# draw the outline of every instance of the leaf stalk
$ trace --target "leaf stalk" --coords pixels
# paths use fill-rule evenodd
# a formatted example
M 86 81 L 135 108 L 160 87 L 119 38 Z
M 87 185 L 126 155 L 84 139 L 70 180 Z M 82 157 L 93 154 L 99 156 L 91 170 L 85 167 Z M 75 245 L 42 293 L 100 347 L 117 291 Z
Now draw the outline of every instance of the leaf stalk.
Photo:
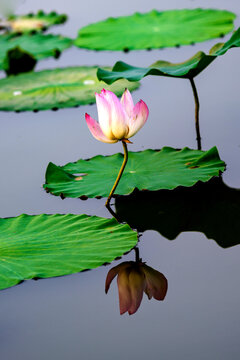
M 194 81 L 193 78 L 189 78 L 191 85 L 194 97 L 195 103 L 195 122 L 196 136 L 198 150 L 200 150 L 202 149 L 201 142 L 200 130 L 199 119 L 199 112 L 200 106 L 198 94 L 196 86 Z

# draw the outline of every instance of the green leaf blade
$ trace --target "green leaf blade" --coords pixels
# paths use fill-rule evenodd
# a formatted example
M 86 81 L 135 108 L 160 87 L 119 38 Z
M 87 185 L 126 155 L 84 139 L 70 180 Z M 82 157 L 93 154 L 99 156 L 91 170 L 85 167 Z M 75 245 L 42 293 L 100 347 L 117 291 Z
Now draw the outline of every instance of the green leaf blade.
M 16 218 L 0 219 L 0 289 L 4 289 L 15 285 L 24 280 L 35 278 L 46 278 L 67 275 L 89 269 L 93 269 L 106 263 L 111 261 L 129 251 L 135 246 L 138 240 L 137 233 L 131 230 L 129 226 L 120 224 L 114 219 L 106 219 L 94 216 L 90 217 L 86 215 L 62 215 L 58 214 L 52 215 L 40 214 L 42 215 L 31 216 L 23 214 Z
M 213 56 L 206 55 L 202 52 L 197 52 L 193 57 L 182 63 L 172 63 L 164 61 L 159 61 L 147 68 L 135 67 L 127 64 L 123 62 L 117 62 L 113 67 L 112 71 L 109 71 L 99 68 L 97 73 L 98 79 L 103 81 L 107 83 L 107 84 L 111 84 L 120 79 L 126 79 L 130 81 L 138 81 L 145 77 L 150 75 L 172 77 L 188 78 L 192 78 L 196 76 L 212 62 L 216 58 Z
M 110 86 L 106 86 L 103 82 L 99 82 L 96 75 L 97 67 L 91 67 L 83 66 L 81 67 L 59 68 L 51 70 L 47 70 L 22 74 L 12 77 L 0 79 L 0 110 L 7 111 L 30 111 L 66 108 L 95 103 L 95 92 L 100 92 L 104 87 L 119 96 L 124 92 L 126 86 L 131 92 L 139 87 L 139 83 L 133 82 L 129 82 L 126 80 L 121 80 Z
M 218 176 L 225 168 L 225 163 L 220 160 L 216 147 L 205 152 L 197 150 L 192 150 L 185 148 L 181 150 L 176 150 L 165 146 L 161 151 L 147 150 L 140 152 L 129 152 L 129 159 L 122 177 L 114 194 L 125 195 L 132 193 L 134 189 L 145 190 L 173 189 L 179 186 L 191 187 L 198 181 L 206 182 L 214 176 Z M 102 196 L 107 197 L 114 183 L 123 160 L 123 155 L 119 153 L 111 156 L 96 156 L 88 160 L 80 160 L 75 163 L 69 163 L 62 167 L 51 166 L 50 164 L 46 172 L 46 182 L 43 187 L 48 191 L 57 196 L 61 195 L 75 198 L 83 196 L 94 197 Z M 64 176 L 68 176 L 67 181 L 64 180 Z M 59 172 L 63 175 L 59 178 Z
M 24 35 L 20 36 L 6 35 L 0 35 L 0 70 L 4 70 L 4 60 L 8 51 L 17 47 L 30 54 L 34 56 L 38 60 L 40 60 L 49 57 L 58 57 L 61 52 L 73 45 L 72 44 L 72 39 L 64 37 L 60 35 L 54 35 L 50 34 L 46 35 L 40 34 L 34 35 Z
M 198 52 L 192 57 L 181 63 L 173 63 L 161 60 L 158 61 L 146 68 L 132 66 L 126 63 L 119 61 L 113 67 L 111 71 L 99 68 L 97 72 L 98 79 L 110 84 L 111 84 L 120 79 L 126 79 L 130 81 L 140 81 L 144 77 L 151 75 L 191 79 L 195 77 L 211 64 L 217 57 L 225 54 L 230 49 L 236 47 L 240 47 L 240 28 L 234 32 L 230 39 L 225 43 L 219 43 L 212 47 L 208 55 L 203 52 Z
M 230 49 L 236 47 L 240 47 L 240 28 L 238 28 L 233 34 L 229 40 L 225 43 L 216 44 L 210 51 L 210 54 L 214 56 L 218 56 L 223 55 Z
M 130 50 L 169 47 L 181 45 L 188 45 L 194 42 L 200 42 L 208 40 L 230 32 L 233 28 L 233 21 L 237 15 L 224 10 L 206 9 L 191 9 L 171 10 L 160 12 L 155 10 L 144 14 L 136 13 L 130 16 L 124 16 L 116 18 L 111 18 L 92 24 L 80 29 L 78 37 L 75 41 L 75 45 L 79 47 L 96 50 L 109 50 L 113 51 Z

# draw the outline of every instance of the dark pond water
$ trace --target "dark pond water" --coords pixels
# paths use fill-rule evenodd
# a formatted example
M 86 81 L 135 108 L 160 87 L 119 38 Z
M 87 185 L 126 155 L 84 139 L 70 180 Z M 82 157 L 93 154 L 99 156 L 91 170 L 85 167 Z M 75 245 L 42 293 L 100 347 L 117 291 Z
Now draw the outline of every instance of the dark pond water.
M 96 270 L 59 278 L 35 281 L 29 281 L 0 293 L 0 360 L 85 359 L 150 359 L 238 360 L 240 351 L 239 337 L 240 267 L 240 249 L 239 245 L 224 249 L 204 235 L 204 226 L 210 216 L 214 219 L 215 227 L 210 231 L 224 242 L 239 243 L 239 192 L 220 185 L 214 201 L 211 188 L 202 188 L 202 195 L 180 193 L 173 196 L 178 211 L 168 210 L 168 220 L 160 217 L 143 233 L 139 248 L 144 261 L 165 274 L 169 282 L 169 289 L 164 302 L 150 301 L 145 297 L 138 312 L 132 316 L 119 316 L 117 287 L 115 282 L 106 297 L 104 290 L 105 277 L 110 267 L 102 267 Z M 97 113 L 95 105 L 53 112 L 49 111 L 36 113 L 0 113 L 0 151 L 1 167 L 0 190 L 0 217 L 11 217 L 24 213 L 31 214 L 50 213 L 84 213 L 110 217 L 104 206 L 104 200 L 94 200 L 62 199 L 46 194 L 42 188 L 46 167 L 49 161 L 60 164 L 99 154 L 112 154 L 121 150 L 121 144 L 108 145 L 95 140 L 88 131 L 83 114 L 88 111 L 95 118 Z M 201 103 L 200 120 L 203 150 L 217 145 L 221 158 L 227 162 L 227 169 L 223 176 L 223 182 L 231 188 L 240 189 L 240 50 L 234 49 L 218 59 L 196 78 Z M 189 81 L 154 77 L 143 79 L 141 88 L 132 95 L 137 102 L 141 97 L 148 105 L 150 110 L 149 119 L 144 128 L 134 137 L 133 151 L 166 146 L 196 148 L 194 121 L 194 104 Z M 70 15 L 67 25 L 54 28 L 54 32 L 74 37 L 81 26 L 106 17 L 129 14 L 135 11 L 145 12 L 154 8 L 158 9 L 196 7 L 226 8 L 240 14 L 239 4 L 236 0 L 222 1 L 124 1 L 118 2 L 89 0 L 85 3 L 75 0 L 64 1 L 46 0 L 39 2 L 27 0 L 18 7 L 19 12 L 24 13 L 42 8 L 47 11 L 55 9 Z M 119 53 L 85 51 L 73 48 L 65 52 L 58 61 L 48 60 L 39 63 L 38 69 L 60 66 L 93 64 L 112 65 L 119 59 L 135 65 L 149 65 L 157 60 L 182 61 L 193 55 L 199 50 L 208 51 L 216 40 L 193 46 L 169 49 L 162 51 Z M 152 205 L 142 202 L 142 211 L 133 208 L 131 212 L 138 211 L 142 226 Z M 209 215 L 199 221 L 200 214 L 203 198 L 207 201 L 206 211 Z M 130 253 L 124 259 L 133 260 L 134 254 Z M 173 233 L 178 237 L 174 240 L 167 239 Z M 166 210 L 168 202 L 164 200 L 161 206 Z M 117 202 L 119 212 L 125 204 Z M 176 225 L 180 216 L 184 224 Z M 192 206 L 199 200 L 199 206 Z M 236 28 L 240 23 L 237 18 Z

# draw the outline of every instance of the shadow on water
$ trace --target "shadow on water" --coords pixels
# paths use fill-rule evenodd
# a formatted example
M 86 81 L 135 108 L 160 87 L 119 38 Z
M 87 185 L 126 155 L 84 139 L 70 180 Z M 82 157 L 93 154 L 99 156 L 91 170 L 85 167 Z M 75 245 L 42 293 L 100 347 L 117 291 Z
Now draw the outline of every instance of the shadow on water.
M 206 183 L 199 182 L 191 188 L 178 187 L 176 190 L 144 191 L 136 191 L 128 196 L 122 196 L 116 197 L 115 208 L 118 219 L 127 222 L 131 227 L 136 229 L 140 232 L 147 230 L 156 230 L 163 236 L 170 240 L 175 239 L 181 232 L 188 231 L 195 231 L 204 233 L 207 238 L 215 240 L 219 246 L 226 248 L 240 244 L 240 190 L 227 187 L 220 178 L 215 178 Z

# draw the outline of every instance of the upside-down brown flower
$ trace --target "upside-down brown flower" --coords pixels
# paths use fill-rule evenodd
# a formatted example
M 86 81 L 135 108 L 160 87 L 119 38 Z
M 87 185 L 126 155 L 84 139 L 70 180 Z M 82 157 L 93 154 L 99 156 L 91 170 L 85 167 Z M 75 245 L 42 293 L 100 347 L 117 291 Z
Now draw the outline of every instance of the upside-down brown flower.
M 146 293 L 149 299 L 154 298 L 157 300 L 164 300 L 167 290 L 168 284 L 167 280 L 163 274 L 152 268 L 148 266 L 144 263 L 140 261 L 134 262 L 133 260 L 128 262 L 124 262 L 114 267 L 109 271 L 106 279 L 105 290 L 106 294 L 108 292 L 110 285 L 115 276 L 118 275 L 117 279 L 119 295 L 119 299 L 120 313 L 121 315 L 127 312 L 131 315 L 135 313 L 138 309 L 141 303 L 144 291 Z

